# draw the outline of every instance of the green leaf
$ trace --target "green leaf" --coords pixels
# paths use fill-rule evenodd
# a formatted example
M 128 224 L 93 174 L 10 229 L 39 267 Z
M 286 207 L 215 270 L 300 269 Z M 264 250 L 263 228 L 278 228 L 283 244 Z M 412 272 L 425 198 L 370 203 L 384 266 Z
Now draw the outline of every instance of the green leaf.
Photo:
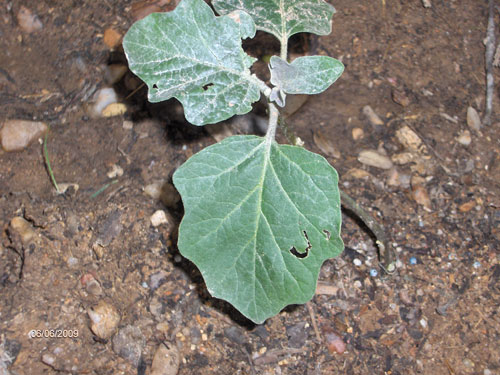
M 226 14 L 238 9 L 246 12 L 252 16 L 258 29 L 265 31 L 274 35 L 280 40 L 286 40 L 291 36 L 297 33 L 304 32 L 314 33 L 320 35 L 328 35 L 331 31 L 331 20 L 332 16 L 335 11 L 334 7 L 322 0 L 213 0 L 212 3 L 219 14 Z
M 244 52 L 241 46 L 241 37 L 251 36 L 256 30 L 250 17 L 242 12 L 230 16 L 216 17 L 210 7 L 202 0 L 183 0 L 174 11 L 166 13 L 154 13 L 135 23 L 125 35 L 123 45 L 131 70 L 148 85 L 148 99 L 152 102 L 158 102 L 175 97 L 182 103 L 187 120 L 193 124 L 200 125 L 222 121 L 236 114 L 245 114 L 251 110 L 251 105 L 260 98 L 259 86 L 250 74 L 249 68 L 255 60 Z
M 180 226 L 178 245 L 181 254 L 192 261 L 202 273 L 208 290 L 213 296 L 228 301 L 243 314 L 258 324 L 276 314 L 287 305 L 305 303 L 314 295 L 319 270 L 324 260 L 339 255 L 344 246 L 340 237 L 341 215 L 337 173 L 323 157 L 296 146 L 280 145 L 257 136 L 233 136 L 207 148 L 192 157 L 174 173 L 173 180 L 182 197 L 185 214 Z
M 333 58 L 326 56 L 310 56 L 300 57 L 289 63 L 277 56 L 273 56 L 270 61 L 271 83 L 287 94 L 318 94 L 325 90 L 339 78 L 344 69 L 344 65 L 339 61 Z

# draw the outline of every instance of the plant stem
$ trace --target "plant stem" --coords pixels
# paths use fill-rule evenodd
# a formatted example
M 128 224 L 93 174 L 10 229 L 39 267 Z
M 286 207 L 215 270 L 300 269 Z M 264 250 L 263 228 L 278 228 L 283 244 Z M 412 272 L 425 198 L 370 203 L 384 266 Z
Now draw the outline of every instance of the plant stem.
M 287 60 L 288 52 L 288 36 L 286 36 L 284 35 L 281 40 L 281 44 L 280 57 L 285 61 L 289 61 Z
M 279 112 L 275 105 L 273 103 L 269 103 L 269 118 L 268 127 L 266 135 L 266 143 L 268 147 L 269 147 L 272 142 L 275 138 L 276 130 L 278 122 Z
M 49 175 L 57 193 L 60 194 L 60 190 L 57 183 L 51 167 L 47 149 L 47 139 L 49 130 L 47 130 L 47 131 L 44 138 L 43 146 L 43 150 L 44 158 Z
M 268 99 L 270 95 L 272 90 L 271 89 L 265 82 L 258 78 L 255 74 L 250 74 L 248 73 L 243 76 L 246 78 L 250 81 L 258 86 L 262 94 L 267 97 Z

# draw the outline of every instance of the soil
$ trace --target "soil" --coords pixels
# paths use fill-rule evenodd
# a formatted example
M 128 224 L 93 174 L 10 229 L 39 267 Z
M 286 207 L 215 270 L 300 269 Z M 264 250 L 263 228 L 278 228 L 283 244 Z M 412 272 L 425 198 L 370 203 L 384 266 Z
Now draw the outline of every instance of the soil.
M 79 184 L 62 194 L 56 195 L 45 165 L 41 143 L 34 143 L 20 153 L 0 152 L 0 355 L 0 374 L 149 374 L 154 352 L 164 340 L 178 347 L 180 359 L 179 375 L 198 374 L 500 374 L 500 228 L 500 106 L 495 90 L 493 124 L 475 132 L 466 125 L 467 108 L 472 105 L 482 116 L 485 100 L 484 44 L 488 15 L 487 2 L 474 0 L 432 0 L 432 7 L 424 8 L 420 0 L 363 1 L 336 0 L 332 35 L 295 39 L 296 49 L 340 58 L 346 66 L 345 73 L 327 92 L 310 98 L 288 121 L 310 150 L 322 153 L 317 145 L 320 135 L 338 152 L 325 156 L 340 173 L 340 186 L 381 224 L 398 259 L 396 271 L 388 276 L 379 266 L 374 237 L 349 211 L 344 216 L 342 235 L 347 248 L 341 256 L 324 263 L 319 280 L 323 289 L 306 305 L 289 307 L 260 326 L 253 325 L 228 305 L 210 297 L 196 268 L 177 254 L 175 232 L 182 215 L 182 204 L 169 182 L 173 171 L 193 154 L 215 141 L 205 129 L 187 124 L 177 101 L 150 105 L 143 88 L 125 99 L 139 84 L 130 71 L 114 86 L 129 109 L 125 115 L 106 118 L 88 116 L 87 106 L 94 91 L 107 85 L 103 74 L 109 64 L 126 62 L 119 46 L 113 51 L 103 41 L 104 32 L 111 27 L 123 35 L 133 22 L 138 1 L 6 0 L 0 6 L 0 122 L 9 119 L 35 119 L 51 125 L 46 147 L 56 181 Z M 118 328 L 138 327 L 139 359 L 113 348 L 113 340 L 99 338 L 91 331 L 88 311 L 102 300 L 116 308 L 121 318 Z M 407 151 L 413 159 L 389 171 L 361 164 L 356 157 L 364 149 L 376 149 L 390 157 Z M 15 20 L 22 4 L 41 18 L 43 29 L 28 35 Z M 28 337 L 29 330 L 55 329 L 77 331 L 77 338 Z M 417 149 L 406 149 L 396 135 L 406 125 L 422 142 Z M 33 238 L 20 238 L 10 223 L 15 216 L 27 219 Z M 166 180 L 162 201 L 144 194 L 145 185 Z M 254 54 L 275 53 L 276 41 L 262 36 Z M 361 110 L 368 104 L 382 119 L 384 125 L 372 126 Z M 153 228 L 150 217 L 157 209 L 166 211 L 169 223 Z M 468 146 L 457 141 L 458 135 L 469 129 L 472 140 Z M 107 177 L 114 165 L 123 168 L 123 176 Z M 363 129 L 364 137 L 354 140 L 352 135 L 355 128 Z M 174 7 L 173 1 L 157 1 L 164 10 Z M 347 345 L 344 353 L 335 352 L 335 343 Z

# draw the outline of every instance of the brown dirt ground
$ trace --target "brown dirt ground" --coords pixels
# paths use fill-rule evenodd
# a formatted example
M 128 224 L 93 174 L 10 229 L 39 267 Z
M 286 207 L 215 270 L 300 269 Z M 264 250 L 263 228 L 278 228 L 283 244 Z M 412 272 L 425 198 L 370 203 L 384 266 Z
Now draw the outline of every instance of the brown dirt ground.
M 304 40 L 308 49 L 342 59 L 347 71 L 327 92 L 310 99 L 289 121 L 311 151 L 320 152 L 313 135 L 322 133 L 337 149 L 341 157 L 328 159 L 340 173 L 342 188 L 370 211 L 384 227 L 399 259 L 397 271 L 392 276 L 370 276 L 370 269 L 379 269 L 373 239 L 351 216 L 344 216 L 343 237 L 347 248 L 341 257 L 325 262 L 319 280 L 330 287 L 330 294 L 316 295 L 308 306 L 293 306 L 256 328 L 224 303 L 210 299 L 196 270 L 176 254 L 174 232 L 183 210 L 173 191 L 168 191 L 169 207 L 145 195 L 142 188 L 156 180 L 166 179 L 191 155 L 214 141 L 205 130 L 186 124 L 178 104 L 147 105 L 143 89 L 127 101 L 130 110 L 123 116 L 92 119 L 85 114 L 86 96 L 104 85 L 103 65 L 124 61 L 121 50 L 111 51 L 103 42 L 103 31 L 111 27 L 124 34 L 133 22 L 132 1 L 17 0 L 0 3 L 0 121 L 17 118 L 43 120 L 51 126 L 48 149 L 57 181 L 77 183 L 80 190 L 55 195 L 44 164 L 41 145 L 36 143 L 19 153 L 0 152 L 0 344 L 15 360 L 9 367 L 10 374 L 148 374 L 155 349 L 165 339 L 177 345 L 182 358 L 179 374 L 479 374 L 500 374 L 500 256 L 500 163 L 498 99 L 495 95 L 493 125 L 472 133 L 472 144 L 465 146 L 457 142 L 458 133 L 467 129 L 466 112 L 469 105 L 482 111 L 485 103 L 484 40 L 487 21 L 487 3 L 475 0 L 432 0 L 432 8 L 424 8 L 420 0 L 332 1 L 337 9 L 332 35 Z M 103 299 L 117 307 L 121 316 L 120 326 L 133 325 L 140 329 L 146 342 L 138 368 L 114 353 L 111 341 L 99 340 L 90 332 L 87 310 Z M 417 203 L 411 186 L 389 186 L 387 172 L 360 164 L 357 160 L 359 150 L 383 148 L 390 157 L 404 150 L 395 134 L 404 124 L 414 129 L 426 146 L 413 152 L 414 162 L 397 167 L 400 174 L 411 176 L 431 201 L 427 209 Z M 38 14 L 45 27 L 39 32 L 29 35 L 21 31 L 15 17 L 22 4 Z M 36 236 L 26 244 L 13 235 L 8 223 L 18 215 L 32 223 Z M 27 338 L 31 329 L 78 329 L 78 338 Z M 327 350 L 327 333 L 336 332 L 348 345 L 343 355 Z M 373 129 L 361 111 L 368 104 L 383 118 L 385 125 Z M 169 212 L 170 225 L 153 228 L 148 219 L 159 208 Z M 93 199 L 91 195 L 112 181 L 105 175 L 117 163 L 125 173 Z M 90 274 L 99 282 L 101 293 L 83 287 L 81 278 Z M 116 87 L 126 96 L 136 82 L 130 73 Z M 354 141 L 351 134 L 353 128 L 364 129 L 364 138 Z M 42 355 L 56 356 L 52 367 L 42 363 Z M 161 279 L 159 288 L 150 288 L 152 274 Z M 273 41 L 259 45 L 268 54 L 275 46 Z M 123 128 L 124 120 L 134 121 L 133 130 Z M 456 117 L 456 123 L 443 118 L 441 113 Z M 319 329 L 316 336 L 310 310 Z M 353 264 L 355 257 L 363 261 L 361 267 Z

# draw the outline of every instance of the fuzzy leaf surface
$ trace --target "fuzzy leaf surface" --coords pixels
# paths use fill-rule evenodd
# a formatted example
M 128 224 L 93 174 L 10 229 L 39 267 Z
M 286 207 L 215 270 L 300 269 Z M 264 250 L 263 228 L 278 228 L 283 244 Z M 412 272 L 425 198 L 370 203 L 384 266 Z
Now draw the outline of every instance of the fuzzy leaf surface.
M 214 0 L 212 3 L 219 14 L 226 14 L 238 9 L 244 11 L 252 16 L 258 29 L 273 34 L 280 40 L 286 40 L 291 36 L 297 33 L 306 32 L 322 35 L 328 35 L 331 31 L 331 18 L 335 11 L 334 7 L 323 0 Z
M 148 85 L 148 99 L 152 102 L 163 101 L 175 97 L 182 103 L 187 120 L 197 126 L 222 121 L 236 114 L 245 114 L 251 110 L 251 105 L 260 98 L 259 86 L 251 79 L 249 68 L 255 60 L 244 52 L 241 45 L 241 38 L 252 35 L 256 31 L 252 20 L 245 12 L 235 13 L 230 16 L 216 17 L 210 7 L 202 0 L 182 0 L 174 11 L 166 13 L 154 13 L 135 23 L 124 37 L 123 45 L 130 69 Z
M 271 83 L 287 94 L 318 94 L 325 90 L 338 79 L 344 70 L 344 66 L 339 60 L 326 56 L 307 56 L 298 58 L 289 63 L 277 56 L 272 56 L 270 61 Z
M 324 260 L 337 256 L 343 250 L 343 244 L 340 237 L 341 215 L 337 173 L 323 157 L 296 146 L 280 145 L 275 142 L 267 143 L 264 138 L 253 136 L 233 136 L 207 148 L 192 157 L 175 172 L 173 180 L 182 197 L 185 214 L 180 226 L 178 245 L 181 254 L 192 261 L 201 271 L 208 290 L 213 296 L 227 301 L 254 322 L 259 323 L 276 314 L 287 305 L 305 303 L 314 295 L 319 270 Z

